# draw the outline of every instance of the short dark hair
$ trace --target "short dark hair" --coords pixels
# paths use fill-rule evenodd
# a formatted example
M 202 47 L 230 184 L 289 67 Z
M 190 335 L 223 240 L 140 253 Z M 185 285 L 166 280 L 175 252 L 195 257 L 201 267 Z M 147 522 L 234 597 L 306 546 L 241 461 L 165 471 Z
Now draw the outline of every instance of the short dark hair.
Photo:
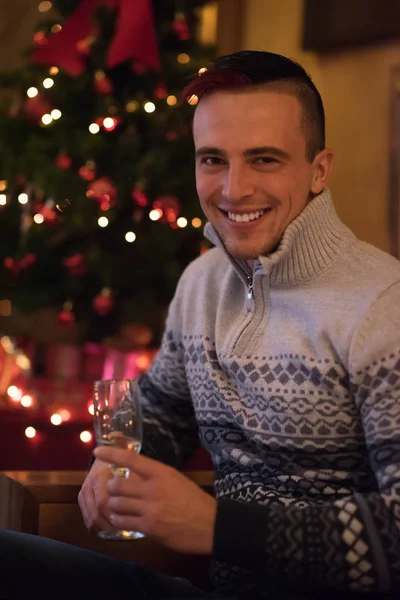
M 220 89 L 239 88 L 251 85 L 260 85 L 267 84 L 271 88 L 295 96 L 299 101 L 303 110 L 303 127 L 306 139 L 306 153 L 308 162 L 312 162 L 317 153 L 325 148 L 325 118 L 324 109 L 321 97 L 311 78 L 302 66 L 293 60 L 278 54 L 264 51 L 242 51 L 223 56 L 215 60 L 209 68 L 191 81 L 182 92 L 182 100 L 186 101 L 193 96 L 197 96 L 199 100 L 207 93 Z

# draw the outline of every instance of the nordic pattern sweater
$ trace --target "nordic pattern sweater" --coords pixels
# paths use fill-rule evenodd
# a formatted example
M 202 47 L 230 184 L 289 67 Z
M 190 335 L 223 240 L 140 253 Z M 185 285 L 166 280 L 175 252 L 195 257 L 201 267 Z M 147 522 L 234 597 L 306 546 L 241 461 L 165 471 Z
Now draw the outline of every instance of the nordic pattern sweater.
M 141 383 L 145 420 L 144 453 L 180 468 L 199 442 L 211 453 L 215 469 L 215 492 L 218 502 L 215 537 L 213 578 L 217 589 L 260 589 L 275 576 L 289 585 L 367 591 L 400 591 L 400 262 L 356 238 L 337 217 L 328 190 L 324 191 L 288 226 L 277 250 L 256 262 L 253 272 L 228 254 L 211 224 L 206 225 L 206 235 L 216 246 L 189 265 L 180 280 L 169 311 L 161 349 Z

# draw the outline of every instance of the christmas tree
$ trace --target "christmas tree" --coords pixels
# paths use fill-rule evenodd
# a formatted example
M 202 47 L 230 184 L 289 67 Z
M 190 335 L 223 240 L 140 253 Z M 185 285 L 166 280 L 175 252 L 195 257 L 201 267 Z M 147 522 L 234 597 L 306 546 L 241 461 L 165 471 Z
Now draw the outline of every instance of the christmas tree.
M 199 44 L 196 34 L 200 8 L 208 3 L 204 0 L 55 0 L 38 5 L 44 17 L 38 25 L 31 48 L 27 49 L 24 67 L 16 72 L 0 74 L 0 214 L 0 276 L 1 296 L 12 302 L 13 310 L 24 315 L 47 306 L 57 311 L 59 322 L 66 328 L 75 328 L 79 340 L 97 342 L 118 335 L 124 326 L 146 325 L 147 329 L 137 329 L 141 344 L 157 344 L 168 304 L 183 268 L 202 251 L 202 215 L 195 189 L 191 122 L 195 100 L 179 107 L 179 93 L 191 75 L 207 65 L 214 55 L 214 47 Z

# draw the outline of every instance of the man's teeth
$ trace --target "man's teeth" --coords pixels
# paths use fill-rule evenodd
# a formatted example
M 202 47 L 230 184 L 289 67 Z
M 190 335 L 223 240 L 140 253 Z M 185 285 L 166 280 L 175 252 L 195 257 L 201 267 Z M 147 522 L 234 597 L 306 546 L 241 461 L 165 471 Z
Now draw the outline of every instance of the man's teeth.
M 262 216 L 265 212 L 265 210 L 261 210 L 253 213 L 247 213 L 237 214 L 229 212 L 228 213 L 228 217 L 232 220 L 238 222 L 248 222 L 257 219 Z

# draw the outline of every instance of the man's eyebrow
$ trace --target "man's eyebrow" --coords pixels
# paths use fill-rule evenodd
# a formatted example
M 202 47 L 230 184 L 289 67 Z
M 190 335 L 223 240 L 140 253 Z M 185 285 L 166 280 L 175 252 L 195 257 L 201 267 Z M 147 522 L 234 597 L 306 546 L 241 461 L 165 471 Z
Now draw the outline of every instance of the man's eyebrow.
M 290 155 L 285 151 L 279 148 L 271 146 L 263 146 L 259 147 L 250 148 L 244 151 L 243 155 L 247 158 L 268 154 L 286 160 L 290 159 Z M 196 157 L 200 157 L 205 155 L 209 155 L 221 157 L 225 157 L 227 153 L 217 147 L 207 146 L 198 148 L 196 152 Z
M 204 156 L 205 155 L 224 156 L 227 154 L 222 150 L 218 148 L 209 146 L 203 146 L 205 147 L 200 147 L 196 152 L 196 157 Z
M 290 158 L 290 155 L 285 151 L 279 148 L 271 146 L 264 146 L 258 147 L 248 149 L 243 152 L 245 157 L 252 157 L 266 154 L 275 156 L 279 158 L 286 159 L 286 160 Z

